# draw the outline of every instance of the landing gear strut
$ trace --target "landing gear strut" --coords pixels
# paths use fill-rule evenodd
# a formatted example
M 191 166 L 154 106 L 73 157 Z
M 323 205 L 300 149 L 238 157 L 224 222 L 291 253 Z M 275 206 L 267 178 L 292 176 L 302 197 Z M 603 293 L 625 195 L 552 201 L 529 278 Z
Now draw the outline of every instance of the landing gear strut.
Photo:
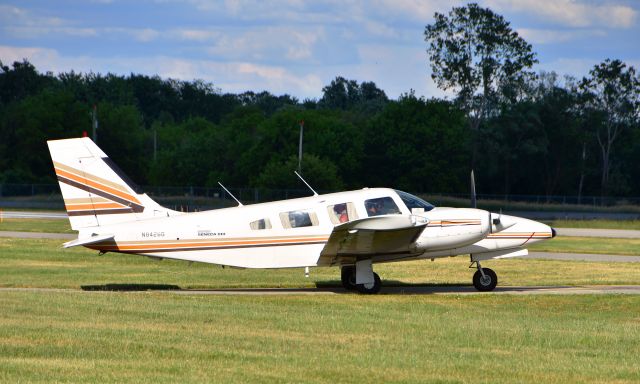
M 356 284 L 356 266 L 343 266 L 341 269 L 341 281 L 344 288 L 348 290 L 355 290 L 361 293 L 366 294 L 374 294 L 379 292 L 381 288 L 381 280 L 378 274 L 372 271 L 373 277 L 373 281 L 368 283 L 360 284 Z
M 488 268 L 482 268 L 479 261 L 476 261 L 477 270 L 474 274 L 473 279 L 473 285 L 477 290 L 482 292 L 486 292 L 494 290 L 498 282 L 497 275 L 494 271 Z

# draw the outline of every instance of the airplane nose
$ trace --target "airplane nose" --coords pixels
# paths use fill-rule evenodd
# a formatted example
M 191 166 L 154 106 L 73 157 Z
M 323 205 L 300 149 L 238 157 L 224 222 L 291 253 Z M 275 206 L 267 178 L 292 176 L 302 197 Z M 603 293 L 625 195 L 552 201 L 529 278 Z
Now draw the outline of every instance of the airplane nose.
M 552 236 L 550 237 L 555 238 L 556 236 L 556 230 L 553 228 L 551 228 L 551 230 Z

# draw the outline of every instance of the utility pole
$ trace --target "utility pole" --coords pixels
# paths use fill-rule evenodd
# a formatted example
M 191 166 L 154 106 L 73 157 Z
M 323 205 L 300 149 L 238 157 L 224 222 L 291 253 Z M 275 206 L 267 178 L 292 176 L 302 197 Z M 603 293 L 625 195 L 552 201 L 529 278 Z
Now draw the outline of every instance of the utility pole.
M 92 113 L 92 120 L 93 136 L 93 140 L 97 145 L 97 131 L 98 127 L 97 112 L 97 107 L 94 103 Z
M 299 144 L 299 155 L 298 168 L 298 172 L 301 176 L 302 174 L 302 157 L 303 137 L 303 132 L 304 122 L 302 119 L 299 124 L 300 129 Z

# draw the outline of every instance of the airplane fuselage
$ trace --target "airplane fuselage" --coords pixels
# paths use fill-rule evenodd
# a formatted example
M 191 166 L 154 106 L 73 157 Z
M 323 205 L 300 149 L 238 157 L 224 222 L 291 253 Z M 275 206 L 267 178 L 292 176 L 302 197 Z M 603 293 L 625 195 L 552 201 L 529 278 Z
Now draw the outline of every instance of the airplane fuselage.
M 115 235 L 112 240 L 89 245 L 93 249 L 137 254 L 153 257 L 195 261 L 244 268 L 285 268 L 335 265 L 332 259 L 320 257 L 334 228 L 344 223 L 379 215 L 404 217 L 410 222 L 427 226 L 408 249 L 390 249 L 372 256 L 373 263 L 422 258 L 436 258 L 467 254 L 488 254 L 495 251 L 516 250 L 534 242 L 552 237 L 552 231 L 549 226 L 530 220 L 502 215 L 500 221 L 509 225 L 504 229 L 491 221 L 498 216 L 483 210 L 456 208 L 433 208 L 427 211 L 409 209 L 397 191 L 384 188 L 372 188 L 296 199 L 145 219 L 132 222 L 86 229 L 94 234 L 111 233 Z M 382 213 L 369 210 L 372 201 L 390 209 Z M 367 250 L 366 240 L 360 235 L 358 249 Z M 359 258 L 351 254 L 354 262 Z M 79 237 L 89 236 L 81 232 Z

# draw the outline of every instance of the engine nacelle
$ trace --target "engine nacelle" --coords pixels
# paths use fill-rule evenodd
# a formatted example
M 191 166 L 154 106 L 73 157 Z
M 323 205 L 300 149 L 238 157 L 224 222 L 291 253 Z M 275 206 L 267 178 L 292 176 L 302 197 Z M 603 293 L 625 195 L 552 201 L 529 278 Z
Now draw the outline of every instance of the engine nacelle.
M 475 243 L 483 239 L 490 233 L 492 224 L 489 212 L 477 209 L 445 208 L 436 208 L 422 215 L 427 218 L 429 222 L 427 227 L 416 242 L 417 251 L 433 251 L 457 248 Z

